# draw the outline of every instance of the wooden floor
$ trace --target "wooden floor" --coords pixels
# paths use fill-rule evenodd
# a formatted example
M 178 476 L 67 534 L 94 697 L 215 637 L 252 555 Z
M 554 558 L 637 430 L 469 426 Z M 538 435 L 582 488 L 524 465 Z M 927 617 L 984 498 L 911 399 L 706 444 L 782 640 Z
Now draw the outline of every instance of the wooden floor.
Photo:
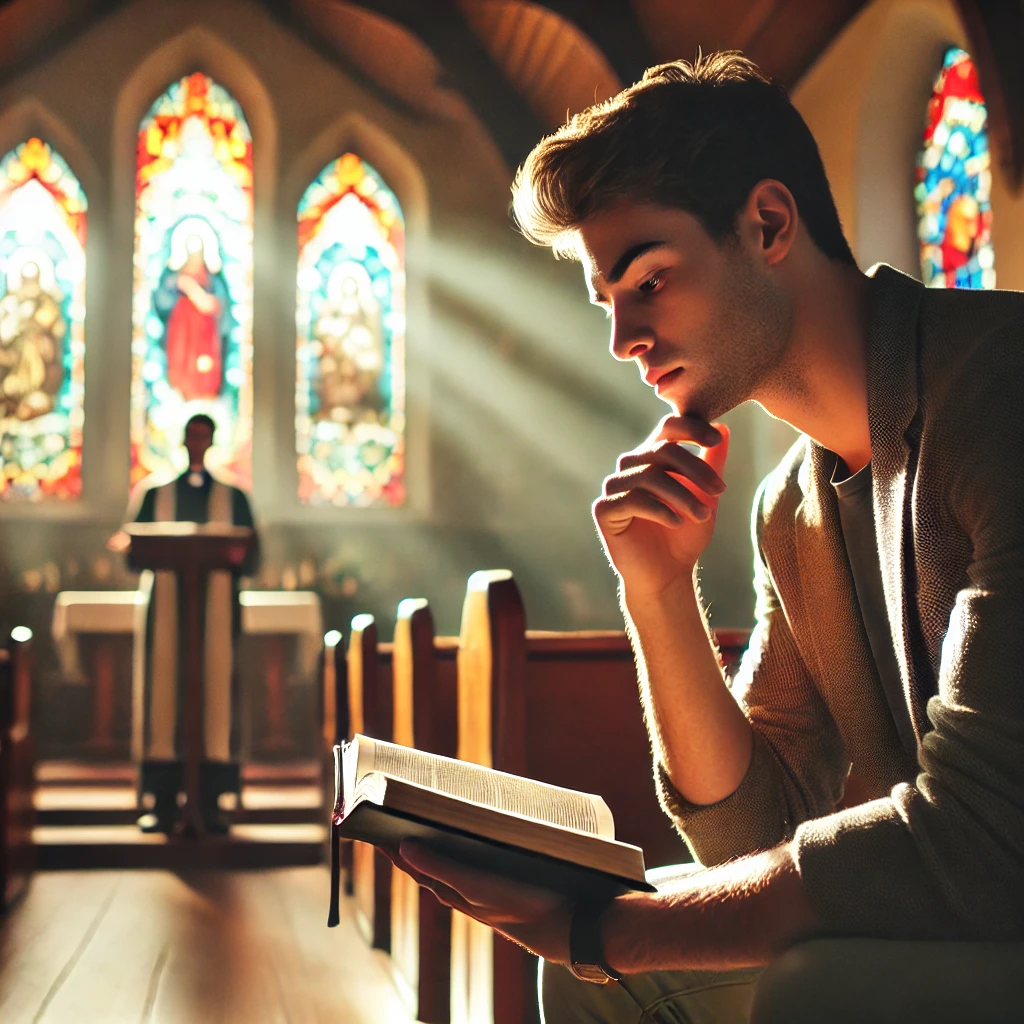
M 369 949 L 357 930 L 348 901 L 343 905 L 341 926 L 327 930 L 328 876 L 323 866 L 255 871 L 64 871 L 36 873 L 27 896 L 0 923 L 0 1020 L 5 1024 L 272 1024 L 409 1024 L 409 1017 L 389 976 L 386 957 Z

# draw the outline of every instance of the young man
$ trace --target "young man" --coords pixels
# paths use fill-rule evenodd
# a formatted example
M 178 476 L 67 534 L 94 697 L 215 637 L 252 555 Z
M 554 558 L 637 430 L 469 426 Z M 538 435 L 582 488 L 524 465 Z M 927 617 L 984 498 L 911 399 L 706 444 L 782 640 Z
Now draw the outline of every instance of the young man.
M 181 700 L 180 673 L 182 665 L 180 625 L 184 612 L 174 573 L 160 571 L 147 584 L 152 587 L 148 621 L 144 677 L 137 689 L 143 693 L 144 721 L 136 755 L 140 760 L 140 794 L 151 794 L 154 807 L 138 819 L 143 832 L 171 832 L 179 818 L 178 795 L 184 781 L 178 732 Z M 219 809 L 220 794 L 240 791 L 239 765 L 231 753 L 234 646 L 240 630 L 239 577 L 253 574 L 259 565 L 258 545 L 233 572 L 209 573 L 204 611 L 205 637 L 204 759 L 200 767 L 201 813 L 207 831 L 224 833 L 229 823 Z M 183 521 L 221 523 L 252 528 L 256 525 L 244 491 L 215 479 L 205 467 L 205 455 L 212 446 L 216 427 L 211 417 L 197 413 L 185 425 L 184 444 L 189 456 L 189 468 L 173 481 L 145 489 L 136 512 L 129 511 L 128 519 L 137 522 Z M 127 535 L 118 535 L 113 546 L 127 548 Z
M 592 300 L 610 314 L 612 354 L 628 361 L 673 409 L 646 442 L 622 457 L 593 508 L 597 527 L 620 584 L 623 611 L 634 642 L 661 800 L 705 869 L 663 884 L 657 894 L 627 894 L 602 907 L 569 905 L 553 894 L 473 872 L 414 844 L 403 844 L 401 864 L 446 901 L 545 957 L 542 1000 L 548 1020 L 746 1020 L 758 970 L 803 938 L 832 935 L 847 942 L 810 944 L 780 960 L 762 983 L 755 1020 L 770 1019 L 776 998 L 784 1020 L 919 1019 L 926 1003 L 967 1015 L 956 1019 L 989 1020 L 1024 953 L 1024 790 L 1024 422 L 1017 390 L 1024 377 L 1024 298 L 1015 294 L 932 291 L 888 267 L 862 275 L 846 245 L 813 136 L 784 94 L 738 54 L 720 54 L 656 68 L 612 100 L 586 111 L 536 147 L 516 179 L 514 208 L 526 237 L 582 261 Z M 695 576 L 722 494 L 729 432 L 715 418 L 750 399 L 805 435 L 761 486 L 752 511 L 757 625 L 738 677 L 728 685 L 707 630 Z M 622 975 L 621 985 L 587 986 L 606 975 Z

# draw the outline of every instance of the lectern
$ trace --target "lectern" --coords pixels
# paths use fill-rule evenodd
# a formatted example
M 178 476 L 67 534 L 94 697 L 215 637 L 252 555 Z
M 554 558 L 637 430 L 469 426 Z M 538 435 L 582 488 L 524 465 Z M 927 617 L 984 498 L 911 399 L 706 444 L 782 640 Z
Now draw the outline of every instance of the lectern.
M 175 572 L 178 580 L 179 607 L 183 611 L 180 629 L 184 647 L 182 663 L 184 696 L 181 736 L 186 802 L 180 828 L 181 835 L 201 837 L 205 831 L 199 808 L 200 763 L 203 757 L 204 715 L 204 600 L 207 574 L 216 570 L 236 571 L 243 564 L 255 542 L 255 532 L 250 528 L 217 523 L 158 522 L 128 524 L 125 528 L 131 539 L 130 558 L 135 568 Z

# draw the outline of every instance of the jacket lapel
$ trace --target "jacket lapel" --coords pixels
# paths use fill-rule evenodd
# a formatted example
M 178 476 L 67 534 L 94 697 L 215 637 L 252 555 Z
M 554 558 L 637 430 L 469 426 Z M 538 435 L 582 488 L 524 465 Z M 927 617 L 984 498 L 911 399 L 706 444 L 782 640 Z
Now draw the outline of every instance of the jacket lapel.
M 801 470 L 802 498 L 795 515 L 795 543 L 799 572 L 799 588 L 807 630 L 802 632 L 811 639 L 814 671 L 822 694 L 841 733 L 848 754 L 866 791 L 880 796 L 892 787 L 891 761 L 880 755 L 880 751 L 902 748 L 864 628 L 842 534 L 837 498 L 830 480 L 836 456 L 815 442 L 809 442 L 809 454 Z
M 923 723 L 912 646 L 911 602 L 917 595 L 907 593 L 907 582 L 913 557 L 912 516 L 913 477 L 916 470 L 916 415 L 918 408 L 917 352 L 918 321 L 924 288 L 919 282 L 889 267 L 880 264 L 871 272 L 874 281 L 869 329 L 868 410 L 871 439 L 875 525 L 881 572 L 889 621 L 906 700 L 919 741 Z

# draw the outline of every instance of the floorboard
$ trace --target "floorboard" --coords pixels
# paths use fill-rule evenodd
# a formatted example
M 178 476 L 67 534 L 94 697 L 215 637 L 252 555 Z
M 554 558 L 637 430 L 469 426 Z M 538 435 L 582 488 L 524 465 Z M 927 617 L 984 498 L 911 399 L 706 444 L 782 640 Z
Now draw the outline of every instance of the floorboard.
M 328 877 L 322 866 L 255 871 L 61 871 L 36 874 L 26 896 L 0 924 L 0 1020 L 7 1024 L 272 1024 L 410 1024 L 409 1016 L 391 980 L 384 955 L 369 949 L 356 931 L 350 901 L 344 901 L 341 926 L 326 929 Z

